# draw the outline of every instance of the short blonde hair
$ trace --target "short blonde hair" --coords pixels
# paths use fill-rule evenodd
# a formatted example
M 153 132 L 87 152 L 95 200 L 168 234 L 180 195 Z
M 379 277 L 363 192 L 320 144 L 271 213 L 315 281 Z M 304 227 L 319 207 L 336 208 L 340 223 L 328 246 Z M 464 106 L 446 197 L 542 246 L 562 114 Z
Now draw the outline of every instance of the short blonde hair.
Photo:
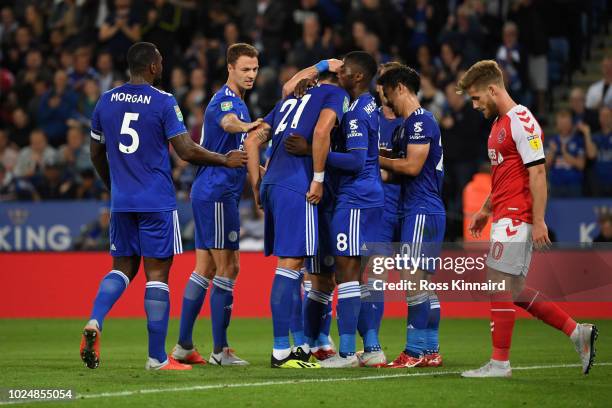
M 489 85 L 494 84 L 504 87 L 503 74 L 496 61 L 492 60 L 483 60 L 472 65 L 469 69 L 460 79 L 457 86 L 457 93 L 462 94 L 470 88 L 474 86 L 479 87 L 485 87 Z

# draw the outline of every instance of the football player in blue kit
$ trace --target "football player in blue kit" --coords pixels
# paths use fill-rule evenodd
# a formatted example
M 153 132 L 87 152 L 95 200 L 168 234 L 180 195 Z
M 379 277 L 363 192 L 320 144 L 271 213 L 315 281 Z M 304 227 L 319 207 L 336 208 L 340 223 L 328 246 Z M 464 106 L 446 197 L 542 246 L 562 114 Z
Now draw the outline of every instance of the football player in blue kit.
M 154 87 L 162 74 L 162 57 L 154 44 L 139 41 L 128 50 L 127 57 L 130 74 L 130 82 L 106 92 L 101 96 L 92 115 L 91 134 L 91 159 L 98 173 L 111 194 L 110 250 L 113 261 L 112 269 L 101 281 L 90 318 L 84 329 L 80 350 L 81 358 L 89 368 L 98 368 L 100 360 L 100 337 L 105 317 L 136 275 L 143 257 L 146 277 L 145 306 L 149 338 L 148 359 L 144 368 L 155 370 L 184 370 L 192 368 L 166 355 L 165 348 L 169 314 L 169 298 L 168 277 L 174 254 L 182 252 L 174 188 L 172 180 L 168 145 L 170 141 L 180 158 L 193 164 L 235 168 L 245 167 L 246 157 L 245 152 L 231 151 L 223 155 L 206 150 L 193 142 L 187 132 L 180 109 L 173 96 Z
M 340 122 L 348 105 L 348 94 L 331 81 L 322 80 L 317 86 L 310 89 L 300 97 L 290 95 L 280 101 L 266 117 L 263 124 L 249 135 L 245 143 L 249 158 L 248 168 L 252 187 L 258 204 L 263 206 L 265 214 L 265 254 L 279 256 L 270 298 L 274 332 L 274 342 L 271 360 L 272 368 L 319 368 L 319 364 L 307 362 L 311 354 L 310 347 L 315 345 L 326 306 L 331 300 L 333 282 L 326 288 L 321 288 L 316 283 L 306 299 L 306 317 L 304 321 L 304 341 L 292 350 L 289 341 L 289 332 L 293 309 L 301 294 L 301 271 L 305 260 L 316 255 L 319 239 L 317 206 L 324 195 L 325 166 L 330 144 L 330 133 L 336 124 Z M 312 155 L 293 155 L 286 150 L 285 142 L 291 135 L 303 138 L 312 145 Z M 262 180 L 259 173 L 259 147 L 271 139 L 272 143 L 269 162 Z M 330 68 L 330 61 L 325 60 L 310 69 L 327 72 Z
M 403 66 L 388 70 L 378 80 L 378 84 L 383 87 L 384 95 L 396 116 L 403 118 L 404 122 L 399 132 L 395 133 L 393 148 L 399 157 L 395 158 L 380 157 L 380 164 L 383 169 L 388 171 L 392 177 L 399 177 L 401 181 L 401 242 L 408 244 L 411 259 L 417 262 L 418 269 L 413 277 L 416 281 L 427 279 L 428 275 L 435 272 L 435 262 L 424 262 L 425 258 L 439 257 L 445 230 L 445 209 L 441 197 L 444 172 L 442 144 L 439 127 L 432 113 L 420 107 L 417 95 L 420 85 L 420 78 L 417 72 L 411 68 Z M 437 366 L 442 364 L 438 341 L 438 329 L 440 318 L 440 308 L 438 298 L 434 292 L 416 290 L 407 295 L 408 311 L 406 345 L 404 351 L 388 367 L 395 368 Z
M 205 364 L 204 360 L 193 344 L 192 336 L 194 324 L 200 311 L 210 282 L 213 286 L 210 298 L 213 348 L 207 363 L 222 366 L 243 366 L 249 363 L 234 354 L 228 343 L 227 332 L 230 323 L 233 301 L 233 290 L 239 271 L 239 242 L 240 222 L 238 205 L 246 177 L 246 168 L 233 169 L 204 165 L 199 168 L 191 191 L 191 197 L 195 226 L 196 266 L 189 279 L 184 293 L 178 342 L 171 355 L 180 362 L 192 364 Z M 258 72 L 258 50 L 249 44 L 237 43 L 227 49 L 227 62 L 228 78 L 226 84 L 215 93 L 205 111 L 200 145 L 207 149 L 222 154 L 234 150 L 242 150 L 247 133 L 261 123 L 261 119 L 252 122 L 244 98 L 246 91 L 252 89 Z

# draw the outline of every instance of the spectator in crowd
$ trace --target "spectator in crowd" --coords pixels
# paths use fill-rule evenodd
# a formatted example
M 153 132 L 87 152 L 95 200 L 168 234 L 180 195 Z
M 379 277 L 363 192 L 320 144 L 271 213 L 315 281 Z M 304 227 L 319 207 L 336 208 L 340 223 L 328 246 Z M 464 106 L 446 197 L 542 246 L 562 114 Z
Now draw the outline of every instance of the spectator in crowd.
M 37 5 L 33 4 L 27 4 L 25 11 L 25 23 L 29 28 L 31 33 L 38 43 L 42 38 L 45 33 L 44 20 L 42 15 Z
M 444 153 L 444 164 L 445 172 L 443 193 L 447 206 L 448 234 L 454 238 L 462 237 L 462 193 L 465 186 L 471 179 L 474 173 L 478 170 L 479 162 L 485 159 L 483 149 L 486 139 L 482 135 L 484 129 L 482 115 L 468 104 L 464 96 L 456 93 L 457 88 L 456 83 L 452 82 L 445 87 L 447 104 L 440 122 L 442 141 Z
M 527 63 L 526 58 L 518 42 L 518 26 L 513 22 L 506 22 L 503 27 L 503 42 L 497 51 L 496 55 L 496 59 L 504 75 L 504 79 L 506 83 L 506 87 L 513 98 L 523 104 L 527 103 L 527 99 L 525 87 L 527 83 Z
M 19 153 L 14 172 L 17 177 L 31 178 L 40 175 L 46 165 L 57 161 L 57 153 L 55 149 L 48 145 L 47 137 L 44 131 L 40 129 L 36 129 L 31 132 L 29 146 L 22 148 Z
M 431 77 L 421 73 L 421 87 L 419 95 L 419 100 L 422 107 L 432 112 L 439 121 L 442 117 L 443 111 L 445 109 L 446 101 L 445 95 L 441 90 L 437 89 Z
M 437 76 L 437 69 L 433 62 L 430 49 L 427 45 L 423 45 L 418 48 L 417 53 L 417 69 L 421 76 L 425 75 L 430 77 L 433 81 Z
M 15 17 L 13 10 L 10 6 L 4 6 L 0 12 L 0 45 L 3 50 L 13 41 L 14 34 L 17 29 L 19 25 Z
M 86 168 L 80 172 L 79 177 L 80 181 L 76 189 L 75 198 L 81 200 L 108 200 L 109 196 L 101 180 L 97 178 L 92 168 Z
M 177 193 L 177 198 L 184 200 L 188 200 L 193 182 L 195 178 L 197 170 L 197 167 L 189 165 L 189 163 L 181 159 L 175 154 L 173 155 L 174 167 L 172 173 L 174 183 Z
M 42 200 L 59 200 L 72 199 L 76 198 L 77 185 L 73 177 L 64 173 L 63 168 L 57 161 L 53 162 L 47 163 L 42 172 L 42 177 L 34 179 L 33 183 L 36 190 Z
M 69 79 L 69 83 L 73 90 L 78 92 L 83 89 L 85 81 L 90 79 L 98 81 L 99 76 L 96 70 L 91 65 L 91 51 L 89 47 L 84 46 L 77 48 L 73 56 L 74 60 L 73 66 L 66 71 Z
M 570 92 L 569 99 L 569 106 L 572 113 L 572 121 L 574 125 L 576 125 L 581 122 L 589 126 L 592 133 L 598 132 L 600 128 L 599 120 L 597 111 L 585 107 L 585 94 L 582 88 L 578 87 L 574 87 Z
M 588 127 L 583 130 L 587 158 L 593 162 L 589 169 L 589 188 L 590 192 L 597 196 L 612 197 L 612 109 L 604 106 L 600 108 L 599 113 L 600 131 L 596 133 L 591 137 Z
M 87 79 L 84 83 L 82 92 L 78 94 L 77 106 L 73 118 L 68 119 L 67 124 L 70 126 L 83 126 L 89 128 L 91 124 L 91 118 L 100 95 L 98 82 L 92 79 Z
M 0 129 L 0 163 L 2 163 L 7 171 L 11 172 L 15 166 L 17 162 L 17 158 L 18 154 L 17 150 L 11 146 L 7 131 L 3 129 Z
M 29 50 L 33 48 L 34 46 L 28 26 L 21 26 L 16 29 L 14 39 L 14 44 L 7 51 L 4 62 L 13 72 L 24 66 L 25 58 Z
M 146 20 L 142 28 L 142 39 L 155 44 L 160 52 L 164 57 L 163 83 L 168 83 L 175 61 L 176 34 L 179 28 L 182 13 L 180 7 L 167 0 L 153 0 L 146 14 Z
M 455 50 L 450 43 L 442 43 L 440 50 L 440 57 L 436 60 L 437 76 L 437 84 L 445 88 L 448 83 L 452 82 L 457 78 L 460 71 L 465 68 L 461 54 Z
M 68 129 L 67 136 L 67 142 L 58 149 L 58 162 L 68 169 L 74 169 L 75 173 L 92 167 L 90 157 L 89 144 L 85 143 L 85 139 L 83 129 L 79 126 L 73 126 Z
M 175 97 L 181 108 L 185 107 L 184 106 L 186 96 L 189 91 L 189 87 L 187 81 L 187 77 L 183 68 L 178 66 L 173 68 L 170 81 L 171 87 L 171 92 Z
M 38 49 L 30 49 L 26 55 L 25 64 L 24 68 L 17 76 L 15 89 L 20 103 L 20 105 L 25 105 L 31 100 L 35 93 L 35 86 L 36 80 L 41 79 L 49 81 L 52 76 L 48 70 L 43 65 L 43 57 L 42 52 Z
M 74 115 L 77 102 L 76 94 L 68 87 L 68 77 L 65 71 L 59 70 L 54 73 L 53 87 L 42 97 L 37 117 L 39 126 L 45 131 L 49 138 L 49 143 L 54 146 L 58 146 L 65 142 L 65 137 L 67 130 L 67 121 Z
M 117 66 L 120 70 L 124 70 L 128 67 L 125 57 L 130 46 L 141 39 L 141 22 L 137 12 L 131 6 L 131 0 L 114 0 L 115 9 L 108 16 L 100 28 L 99 35 L 99 39 L 114 56 Z
M 112 85 L 115 80 L 122 79 L 121 75 L 114 69 L 113 61 L 113 57 L 111 53 L 107 51 L 103 51 L 98 54 L 97 59 L 96 65 L 98 73 L 98 81 L 100 93 L 103 93 L 107 91 L 112 88 Z
M 536 96 L 536 100 L 535 111 L 540 119 L 546 112 L 546 93 L 548 86 L 548 62 L 547 58 L 548 46 L 548 34 L 544 23 L 543 16 L 546 12 L 541 8 L 545 7 L 544 2 L 536 2 L 532 0 L 516 0 L 512 5 L 512 9 L 507 17 L 517 24 L 519 33 L 519 43 L 525 47 L 525 51 L 528 56 L 528 73 L 532 88 L 535 92 Z
M 83 228 L 79 237 L 75 240 L 74 247 L 75 250 L 90 251 L 97 251 L 108 250 L 110 246 L 110 219 L 111 213 L 108 207 L 100 208 L 98 219 Z
M 7 201 L 24 200 L 22 201 L 40 200 L 33 186 L 29 181 L 15 177 L 13 173 L 7 170 L 1 162 L 0 165 L 0 202 Z
M 9 138 L 11 143 L 16 145 L 18 148 L 22 148 L 28 145 L 30 138 L 30 134 L 32 129 L 30 123 L 28 115 L 22 108 L 18 107 L 13 111 L 12 120 L 12 125 L 9 130 Z
M 572 122 L 572 116 L 570 111 L 566 110 L 560 110 L 556 116 L 556 127 L 558 133 L 548 138 L 548 142 L 546 150 L 546 166 L 549 172 L 549 180 L 551 195 L 554 197 L 578 197 L 582 194 L 584 171 L 586 162 L 583 136 L 577 133 Z
M 607 243 L 612 242 L 612 213 L 605 213 L 600 216 L 598 221 L 599 227 L 599 232 L 598 236 L 593 239 L 593 242 L 605 242 Z
M 586 107 L 590 109 L 597 109 L 602 106 L 606 106 L 612 108 L 612 56 L 607 55 L 602 61 L 601 65 L 603 77 L 602 79 L 592 84 L 587 91 L 586 102 Z
M 206 75 L 204 70 L 200 68 L 196 68 L 191 71 L 190 80 L 190 90 L 185 98 L 185 106 L 189 111 L 193 108 L 200 108 L 201 110 L 208 98 L 206 86 Z
M 76 0 L 62 0 L 54 4 L 49 20 L 49 28 L 60 30 L 64 37 L 65 38 L 70 39 L 78 33 L 77 9 Z
M 331 42 L 331 29 L 328 28 L 322 37 L 320 32 L 321 28 L 316 14 L 312 14 L 303 21 L 303 32 L 300 40 L 298 40 L 291 53 L 290 60 L 301 69 L 305 68 L 312 65 L 312 61 L 319 61 L 323 59 L 327 59 L 332 57 Z
M 466 4 L 458 7 L 456 15 L 450 14 L 446 25 L 444 29 L 440 34 L 439 39 L 440 43 L 450 43 L 455 50 L 460 50 L 463 57 L 463 61 L 466 66 L 470 66 L 482 58 L 481 50 L 484 42 L 483 30 L 479 22 L 473 15 L 469 6 Z

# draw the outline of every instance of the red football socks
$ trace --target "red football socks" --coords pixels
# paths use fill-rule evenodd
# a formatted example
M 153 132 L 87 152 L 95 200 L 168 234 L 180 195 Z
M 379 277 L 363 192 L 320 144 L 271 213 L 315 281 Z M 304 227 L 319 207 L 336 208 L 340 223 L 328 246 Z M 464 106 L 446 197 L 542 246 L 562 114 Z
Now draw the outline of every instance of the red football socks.
M 498 292 L 491 295 L 491 328 L 493 348 L 492 355 L 492 359 L 500 361 L 505 361 L 509 360 L 509 355 L 513 330 L 515 322 L 515 306 L 513 302 L 511 292 Z
M 539 292 L 529 287 L 525 287 L 519 296 L 518 300 L 513 303 L 524 309 L 535 317 L 555 328 L 562 331 L 569 337 L 575 329 L 577 324 L 570 316 L 553 302 L 549 301 Z

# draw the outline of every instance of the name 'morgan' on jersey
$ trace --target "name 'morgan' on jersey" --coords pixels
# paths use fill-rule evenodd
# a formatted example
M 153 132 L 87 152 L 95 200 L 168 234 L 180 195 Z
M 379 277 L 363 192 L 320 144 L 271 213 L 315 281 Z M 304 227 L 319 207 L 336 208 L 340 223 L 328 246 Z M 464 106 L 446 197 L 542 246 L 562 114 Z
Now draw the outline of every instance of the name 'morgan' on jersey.
M 100 98 L 92 115 L 91 136 L 94 140 L 105 144 L 109 164 L 111 183 L 111 210 L 115 212 L 147 212 L 168 211 L 176 209 L 175 189 L 172 181 L 168 142 L 173 137 L 187 132 L 180 109 L 174 97 L 170 94 L 159 90 L 148 84 L 136 85 L 127 83 L 104 93 Z
M 305 194 L 309 189 L 313 174 L 313 162 L 311 156 L 298 156 L 290 154 L 285 150 L 284 142 L 291 134 L 303 136 L 311 145 L 313 135 L 320 113 L 324 109 L 332 109 L 340 122 L 349 105 L 349 97 L 345 90 L 337 86 L 329 84 L 322 84 L 309 90 L 303 97 L 298 99 L 292 95 L 279 102 L 275 107 L 263 120 L 271 126 L 272 138 L 272 144 L 270 150 L 270 160 L 262 184 L 277 184 L 297 192 Z
M 425 214 L 445 214 L 444 206 L 441 198 L 444 173 L 443 162 L 443 153 L 440 129 L 432 113 L 420 107 L 405 120 L 402 128 L 395 134 L 394 149 L 402 157 L 406 157 L 408 146 L 412 144 L 429 144 L 429 151 L 428 156 L 419 174 L 414 177 L 405 176 L 402 182 L 402 215 Z
M 366 159 L 364 167 L 357 173 L 336 169 L 337 177 L 336 208 L 372 208 L 384 206 L 384 195 L 380 175 L 378 142 L 379 120 L 376 102 L 370 93 L 365 93 L 353 101 L 341 124 L 340 131 L 335 133 L 333 144 L 333 150 L 341 152 L 347 152 L 354 149 L 361 149 L 366 150 Z
M 243 143 L 247 133 L 228 133 L 221 126 L 221 121 L 226 114 L 235 114 L 242 122 L 251 122 L 250 114 L 244 101 L 231 90 L 228 86 L 224 85 L 219 91 L 214 94 L 205 111 L 200 144 L 208 150 L 221 154 L 225 154 L 232 150 L 243 150 Z M 192 188 L 191 194 L 192 198 L 207 201 L 239 201 L 246 175 L 246 167 L 230 168 L 222 166 L 201 166 L 198 170 Z

